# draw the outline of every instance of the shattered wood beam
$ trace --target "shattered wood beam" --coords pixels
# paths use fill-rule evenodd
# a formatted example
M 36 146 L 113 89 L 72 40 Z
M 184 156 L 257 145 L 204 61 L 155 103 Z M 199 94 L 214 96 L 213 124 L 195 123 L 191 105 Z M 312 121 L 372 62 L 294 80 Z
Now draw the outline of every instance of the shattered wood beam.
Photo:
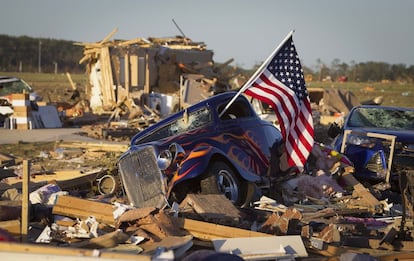
M 109 41 L 110 38 L 114 36 L 113 35 L 118 31 L 118 28 L 114 28 L 104 39 L 99 42 L 101 45 L 108 41 Z
M 126 46 L 134 44 L 139 44 L 142 48 L 144 44 L 147 47 L 151 46 L 141 38 L 136 38 L 134 39 L 133 39 L 121 42 L 116 45 L 121 46 Z
M 81 260 L 80 257 L 92 257 L 98 260 L 101 258 L 107 259 L 126 260 L 139 260 L 148 261 L 152 260 L 151 256 L 145 255 L 130 254 L 115 252 L 102 251 L 102 252 L 95 250 L 80 249 L 65 247 L 48 246 L 39 244 L 26 244 L 20 243 L 0 242 L 0 252 L 2 253 L 2 257 L 4 257 L 9 253 L 19 253 L 23 255 L 21 260 L 25 260 L 24 257 L 28 258 L 28 255 L 36 255 L 36 259 L 40 260 L 39 255 L 43 254 L 48 256 L 43 259 L 55 260 L 53 259 L 59 260 L 59 256 L 62 257 L 68 257 L 72 256 L 74 260 Z
M 190 208 L 203 218 L 204 221 L 225 224 L 238 224 L 241 218 L 241 214 L 239 210 L 233 205 L 231 201 L 227 199 L 224 195 L 220 194 L 210 194 L 206 195 L 198 194 L 188 194 L 185 198 L 180 204 L 183 213 Z
M 95 179 L 96 181 L 97 176 L 103 172 L 103 168 L 100 168 L 85 172 L 81 172 L 80 170 L 68 170 L 56 171 L 53 173 L 46 175 L 38 175 L 31 178 L 31 182 L 30 186 L 31 190 L 37 189 L 47 184 L 48 182 L 55 181 L 59 187 L 63 190 L 67 190 L 71 189 L 87 184 L 91 184 Z M 21 179 L 11 179 L 7 181 L 7 183 L 17 189 L 19 189 L 22 187 L 22 183 Z
M 72 45 L 83 46 L 85 47 L 85 49 L 94 48 L 100 48 L 103 46 L 99 43 L 91 43 L 84 42 L 80 43 L 75 43 Z
M 221 225 L 200 221 L 184 218 L 173 218 L 174 222 L 179 225 L 182 229 L 189 231 L 188 232 L 192 235 L 197 238 L 204 240 L 211 240 L 219 238 L 228 238 L 249 237 L 253 237 L 274 236 L 272 235 L 238 228 Z
M 102 79 L 101 86 L 101 90 L 103 97 L 103 106 L 111 106 L 116 102 L 115 99 L 115 95 L 113 87 L 114 85 L 113 79 L 111 62 L 109 48 L 104 46 L 101 50 L 101 54 L 100 58 L 101 64 L 101 73 Z
M 98 249 L 115 247 L 119 244 L 125 243 L 130 237 L 130 236 L 119 229 L 115 230 L 115 231 L 107 233 L 103 235 L 76 243 L 72 244 L 73 246 L 77 248 L 92 249 Z
M 101 52 L 101 48 L 103 47 L 97 47 L 95 48 L 85 49 L 83 53 L 85 55 L 95 54 L 99 54 Z
M 29 211 L 30 207 L 30 201 L 29 197 L 30 191 L 30 161 L 28 160 L 23 160 L 23 168 L 22 199 L 21 220 L 21 234 L 23 242 L 27 241 L 28 234 L 29 228 L 30 215 Z
M 84 55 L 86 56 L 83 56 L 79 62 L 79 64 L 81 64 L 88 60 L 90 57 L 89 55 Z
M 126 144 L 105 144 L 101 143 L 85 142 L 67 143 L 63 142 L 65 143 L 60 143 L 59 146 L 69 148 L 85 148 L 92 151 L 97 151 L 97 150 L 101 151 L 122 152 L 126 151 L 128 149 L 128 145 Z
M 76 90 L 77 88 L 75 84 L 72 79 L 71 74 L 68 72 L 66 72 L 66 75 L 68 79 L 73 90 Z
M 56 203 L 53 208 L 52 213 L 65 216 L 76 218 L 85 219 L 91 216 L 94 216 L 98 222 L 101 222 L 114 227 L 115 225 L 115 221 L 113 215 L 114 208 L 111 204 L 96 202 L 89 200 L 82 199 L 70 196 L 59 196 Z

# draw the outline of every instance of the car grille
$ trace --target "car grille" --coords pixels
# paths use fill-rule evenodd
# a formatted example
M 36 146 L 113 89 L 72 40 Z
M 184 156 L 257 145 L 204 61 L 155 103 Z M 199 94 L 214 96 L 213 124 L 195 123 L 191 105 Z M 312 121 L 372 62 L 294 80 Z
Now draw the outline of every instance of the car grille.
M 153 147 L 145 147 L 135 151 L 134 151 L 122 157 L 118 163 L 119 171 L 121 175 L 121 179 L 129 201 L 132 204 L 137 207 L 154 207 L 161 208 L 166 203 L 165 196 L 165 191 L 164 180 L 161 172 L 157 164 Z

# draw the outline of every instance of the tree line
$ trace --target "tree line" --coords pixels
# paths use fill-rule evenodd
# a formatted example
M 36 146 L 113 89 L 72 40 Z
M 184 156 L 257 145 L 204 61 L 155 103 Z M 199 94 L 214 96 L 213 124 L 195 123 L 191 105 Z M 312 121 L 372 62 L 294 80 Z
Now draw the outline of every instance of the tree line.
M 0 35 L 0 71 L 7 72 L 31 72 L 58 73 L 62 72 L 81 73 L 85 71 L 85 65 L 80 65 L 79 62 L 83 55 L 83 47 L 74 45 L 73 41 L 60 40 L 44 38 L 35 38 L 24 36 L 17 37 L 5 35 Z
M 85 72 L 85 64 L 78 64 L 83 55 L 83 46 L 74 45 L 73 41 L 51 39 L 45 38 L 34 38 L 26 36 L 17 36 L 0 35 L 0 71 L 7 72 L 31 72 L 58 73 L 62 72 L 81 73 Z M 410 82 L 414 82 L 414 65 L 408 66 L 404 64 L 390 64 L 383 62 L 363 62 L 357 63 L 352 61 L 350 64 L 343 62 L 339 59 L 334 59 L 331 64 L 327 64 L 318 59 L 316 68 L 313 69 L 303 64 L 305 75 L 311 76 L 313 80 L 342 80 L 366 82 L 371 81 L 381 81 L 385 80 Z M 253 73 L 257 69 L 259 64 L 250 69 L 238 68 L 248 75 Z
M 330 65 L 325 64 L 318 58 L 316 69 L 312 70 L 308 68 L 304 68 L 305 73 L 310 74 L 318 80 L 324 80 L 329 79 L 334 81 L 337 80 L 347 80 L 357 82 L 368 82 L 372 81 L 377 82 L 387 80 L 387 81 L 414 82 L 414 65 L 407 66 L 406 64 L 390 64 L 383 62 L 375 62 L 373 61 L 357 63 L 353 61 L 349 64 L 343 62 L 339 59 L 334 59 Z

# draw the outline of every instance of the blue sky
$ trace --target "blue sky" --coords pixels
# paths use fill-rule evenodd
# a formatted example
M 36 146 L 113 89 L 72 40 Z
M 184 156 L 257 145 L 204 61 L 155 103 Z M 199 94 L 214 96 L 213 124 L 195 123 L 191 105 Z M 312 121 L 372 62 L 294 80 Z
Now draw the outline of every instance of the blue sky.
M 80 42 L 96 42 L 101 40 L 115 28 L 119 28 L 114 38 L 127 40 L 135 38 L 180 36 L 180 32 L 171 19 L 178 24 L 186 36 L 197 42 L 204 42 L 208 48 L 214 51 L 214 60 L 220 63 L 234 57 L 233 64 L 248 68 L 265 60 L 291 30 L 295 30 L 293 38 L 303 64 L 315 70 L 318 58 L 328 65 L 336 58 L 346 63 L 374 61 L 394 64 L 401 63 L 414 66 L 414 15 L 414 0 L 349 0 L 345 1 L 329 0 L 292 0 L 288 1 L 270 0 L 210 0 L 206 1 L 190 0 L 171 0 L 167 1 L 155 0 L 68 0 L 0 0 L 0 34 L 69 40 Z

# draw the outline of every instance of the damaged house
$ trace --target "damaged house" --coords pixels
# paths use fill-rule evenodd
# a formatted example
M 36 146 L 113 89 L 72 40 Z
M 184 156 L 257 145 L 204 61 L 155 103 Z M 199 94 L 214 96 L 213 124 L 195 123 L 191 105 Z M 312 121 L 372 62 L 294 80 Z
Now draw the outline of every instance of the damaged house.
M 206 45 L 201 42 L 194 42 L 185 37 L 165 38 L 138 38 L 126 41 L 120 40 L 109 40 L 116 31 L 115 30 L 99 43 L 77 43 L 84 46 L 84 56 L 79 63 L 87 63 L 87 72 L 89 76 L 90 88 L 90 106 L 93 112 L 101 113 L 107 111 L 111 111 L 118 105 L 128 100 L 129 109 L 135 106 L 146 106 L 158 112 L 160 116 L 164 116 L 208 97 L 215 91 L 217 86 L 226 89 L 228 80 L 220 74 L 220 67 L 214 67 L 213 51 L 207 49 Z M 192 90 L 195 85 L 196 91 Z

